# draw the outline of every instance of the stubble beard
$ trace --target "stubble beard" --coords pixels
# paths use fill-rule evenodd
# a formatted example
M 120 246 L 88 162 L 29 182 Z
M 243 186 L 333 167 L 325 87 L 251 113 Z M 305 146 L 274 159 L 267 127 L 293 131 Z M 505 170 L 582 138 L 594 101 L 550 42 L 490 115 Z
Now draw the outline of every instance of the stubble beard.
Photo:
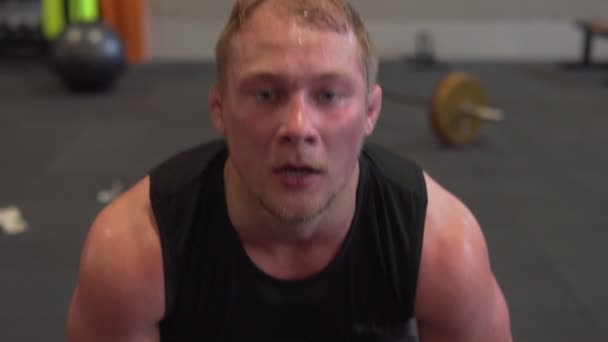
M 329 194 L 323 202 L 316 206 L 305 210 L 296 210 L 272 201 L 267 199 L 263 196 L 258 196 L 258 202 L 267 213 L 281 223 L 287 225 L 292 225 L 297 226 L 304 225 L 313 221 L 324 213 L 334 202 L 338 194 L 344 186 L 343 184 L 339 189 Z
M 295 209 L 281 204 L 279 200 L 273 200 L 261 194 L 255 193 L 250 186 L 249 189 L 256 198 L 259 204 L 269 215 L 283 225 L 296 226 L 301 226 L 312 222 L 332 207 L 339 195 L 343 193 L 351 181 L 358 161 L 358 159 L 351 168 L 348 176 L 344 177 L 344 181 L 334 190 L 327 195 L 320 203 L 310 206 L 304 210 L 300 209 Z

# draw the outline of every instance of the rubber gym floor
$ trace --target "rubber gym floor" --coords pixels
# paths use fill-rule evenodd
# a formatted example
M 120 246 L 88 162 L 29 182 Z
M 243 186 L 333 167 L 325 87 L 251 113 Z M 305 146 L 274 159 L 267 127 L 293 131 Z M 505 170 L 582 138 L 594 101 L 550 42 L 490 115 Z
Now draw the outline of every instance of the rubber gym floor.
M 508 119 L 499 125 L 485 125 L 477 143 L 459 148 L 443 148 L 430 132 L 426 109 L 385 100 L 381 118 L 372 139 L 415 161 L 469 205 L 484 228 L 495 273 L 509 302 L 514 341 L 608 341 L 608 216 L 606 212 L 608 161 L 608 70 L 566 71 L 552 64 L 495 64 L 469 63 L 448 65 L 448 69 L 473 72 L 486 84 L 492 103 L 505 109 Z M 22 235 L 0 235 L 0 341 L 61 341 L 64 337 L 66 311 L 76 278 L 82 243 L 90 223 L 102 206 L 97 199 L 97 193 L 118 179 L 128 186 L 164 159 L 185 148 L 217 136 L 207 115 L 206 92 L 216 76 L 212 64 L 155 64 L 131 68 L 112 93 L 104 95 L 73 96 L 65 91 L 50 72 L 42 65 L 8 65 L 0 66 L 0 207 L 17 204 L 31 228 Z M 385 60 L 381 65 L 380 84 L 392 93 L 406 92 L 428 97 L 434 85 L 447 69 L 419 71 L 398 60 Z

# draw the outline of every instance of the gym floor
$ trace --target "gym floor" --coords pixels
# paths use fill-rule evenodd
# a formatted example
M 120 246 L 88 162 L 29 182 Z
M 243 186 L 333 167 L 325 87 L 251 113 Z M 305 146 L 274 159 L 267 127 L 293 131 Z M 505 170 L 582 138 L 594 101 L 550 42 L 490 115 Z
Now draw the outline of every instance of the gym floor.
M 468 147 L 442 148 L 430 132 L 426 110 L 385 100 L 382 117 L 372 139 L 421 164 L 430 174 L 463 199 L 476 214 L 486 234 L 494 269 L 509 302 L 515 342 L 608 341 L 608 248 L 608 220 L 604 202 L 608 187 L 608 158 L 605 151 L 608 141 L 608 72 L 596 70 L 581 72 L 566 71 L 549 64 L 467 64 L 449 65 L 450 69 L 471 71 L 486 83 L 492 103 L 505 109 L 508 120 L 498 125 L 485 125 L 478 142 Z M 87 229 L 102 205 L 97 200 L 98 192 L 118 180 L 129 186 L 162 160 L 183 149 L 216 136 L 208 116 L 205 93 L 216 75 L 212 64 L 164 64 L 133 67 L 109 95 L 70 96 L 43 65 L 18 66 L 4 63 L 0 70 L 0 208 L 17 204 L 31 228 L 22 235 L 0 235 L 0 341 L 59 341 L 63 339 L 67 306 L 76 280 L 79 255 Z M 412 69 L 400 61 L 383 61 L 379 82 L 392 92 L 406 92 L 428 97 L 436 81 L 448 70 L 423 71 Z

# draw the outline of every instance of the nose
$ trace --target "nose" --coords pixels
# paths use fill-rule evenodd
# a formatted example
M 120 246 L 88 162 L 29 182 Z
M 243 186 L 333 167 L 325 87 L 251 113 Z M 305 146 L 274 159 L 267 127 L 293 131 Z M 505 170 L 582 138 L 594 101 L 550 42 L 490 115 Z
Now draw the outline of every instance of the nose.
M 280 139 L 282 143 L 296 144 L 299 143 L 314 144 L 317 140 L 317 136 L 314 129 L 313 110 L 307 102 L 305 96 L 293 96 L 293 97 L 286 107 L 285 113 L 282 117 L 281 125 L 279 133 Z

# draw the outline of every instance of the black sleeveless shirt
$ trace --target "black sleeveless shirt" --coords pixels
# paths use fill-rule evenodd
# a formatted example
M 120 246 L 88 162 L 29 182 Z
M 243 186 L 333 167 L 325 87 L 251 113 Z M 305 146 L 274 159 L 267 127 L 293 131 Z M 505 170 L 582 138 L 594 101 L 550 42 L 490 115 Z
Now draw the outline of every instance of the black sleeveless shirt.
M 330 341 L 409 341 L 409 322 L 413 314 L 427 200 L 426 187 L 421 169 L 412 162 L 405 160 L 378 146 L 366 144 L 360 156 L 360 177 L 358 185 L 355 216 L 347 236 L 338 254 L 326 268 L 314 276 L 303 280 L 286 281 L 273 278 L 259 270 L 248 257 L 229 219 L 224 191 L 223 170 L 228 151 L 223 141 L 214 141 L 183 151 L 150 171 L 151 188 L 150 193 L 152 206 L 159 228 L 164 264 L 166 295 L 166 314 L 159 326 L 162 341 L 275 341 L 279 342 Z

